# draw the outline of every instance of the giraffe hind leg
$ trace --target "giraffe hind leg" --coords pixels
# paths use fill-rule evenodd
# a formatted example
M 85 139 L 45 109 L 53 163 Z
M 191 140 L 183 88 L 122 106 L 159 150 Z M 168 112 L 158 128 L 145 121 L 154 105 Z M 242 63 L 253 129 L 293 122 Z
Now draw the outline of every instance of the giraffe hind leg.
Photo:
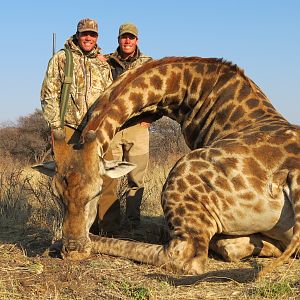
M 222 256 L 224 260 L 230 262 L 237 261 L 250 256 L 271 257 L 278 257 L 282 254 L 282 250 L 281 244 L 277 241 L 263 235 L 259 233 L 246 236 L 242 236 L 220 235 L 215 235 L 212 239 L 210 243 L 210 249 Z
M 290 170 L 287 182 L 289 186 L 290 194 L 291 199 L 294 205 L 295 213 L 295 221 L 293 235 L 292 239 L 290 243 L 280 257 L 279 257 L 268 265 L 264 267 L 260 273 L 259 272 L 258 278 L 260 279 L 268 273 L 275 269 L 277 267 L 281 265 L 285 262 L 294 254 L 299 253 L 300 249 L 300 169 Z

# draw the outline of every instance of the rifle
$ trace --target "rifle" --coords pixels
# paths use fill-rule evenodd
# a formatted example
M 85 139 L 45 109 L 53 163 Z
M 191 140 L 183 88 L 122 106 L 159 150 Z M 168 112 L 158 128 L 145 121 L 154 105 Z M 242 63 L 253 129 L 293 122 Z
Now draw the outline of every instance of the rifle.
M 53 33 L 52 38 L 52 55 L 54 55 L 56 50 L 56 33 Z
M 72 53 L 70 49 L 66 48 L 62 50 L 64 50 L 66 55 L 66 59 L 64 71 L 65 75 L 62 87 L 61 96 L 60 116 L 61 124 L 61 128 L 65 127 L 64 126 L 64 119 L 67 107 L 67 103 L 70 92 L 70 88 L 72 83 L 73 75 L 73 62 Z M 53 33 L 52 38 L 52 55 L 54 55 L 56 50 L 56 33 Z

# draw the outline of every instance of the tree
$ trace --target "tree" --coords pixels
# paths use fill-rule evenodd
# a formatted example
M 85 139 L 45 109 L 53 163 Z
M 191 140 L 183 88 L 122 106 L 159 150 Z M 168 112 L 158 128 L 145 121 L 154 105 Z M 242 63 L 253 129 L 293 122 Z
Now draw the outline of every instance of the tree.
M 27 116 L 23 116 L 18 119 L 16 124 L 10 124 L 7 126 L 3 126 L 0 129 L 0 150 L 5 153 L 8 153 L 23 163 L 35 163 L 43 161 L 49 152 L 50 148 L 50 131 L 45 121 L 41 110 L 36 109 L 34 113 L 30 114 Z
M 185 142 L 183 135 L 182 135 L 180 126 L 178 123 L 167 117 L 164 117 L 151 124 L 150 131 L 150 157 L 154 160 L 160 163 L 164 164 L 168 160 L 172 160 L 177 159 L 181 157 L 190 151 L 188 147 Z

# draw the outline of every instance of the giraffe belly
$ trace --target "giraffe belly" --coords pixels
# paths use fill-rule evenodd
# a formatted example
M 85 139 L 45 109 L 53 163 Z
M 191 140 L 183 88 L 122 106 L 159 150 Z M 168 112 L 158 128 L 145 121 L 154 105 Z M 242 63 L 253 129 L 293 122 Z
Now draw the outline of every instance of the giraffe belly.
M 235 215 L 223 216 L 223 228 L 222 232 L 226 234 L 237 235 L 246 235 L 259 232 L 271 232 L 280 237 L 282 236 L 292 228 L 294 224 L 294 211 L 291 203 L 288 197 L 283 192 L 275 199 L 267 197 L 267 201 L 262 202 L 260 199 L 260 209 L 257 209 L 258 205 L 254 205 L 245 209 L 241 207 L 235 210 Z
M 225 225 L 222 232 L 223 233 L 227 235 L 247 235 L 260 232 L 268 231 L 272 228 L 273 228 L 275 224 L 272 218 L 268 219 L 269 216 L 268 216 L 264 218 L 259 218 L 250 215 L 250 217 L 248 218 L 244 218 L 243 220 L 239 219 L 236 219 L 232 220 Z

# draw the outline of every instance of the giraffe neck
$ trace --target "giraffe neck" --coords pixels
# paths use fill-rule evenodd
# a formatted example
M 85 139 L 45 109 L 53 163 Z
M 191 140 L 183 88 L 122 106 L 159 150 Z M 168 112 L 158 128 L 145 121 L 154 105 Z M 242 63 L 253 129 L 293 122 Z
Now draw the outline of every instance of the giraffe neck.
M 98 101 L 90 121 L 84 131 L 84 135 L 90 130 L 96 130 L 97 137 L 105 153 L 112 138 L 127 120 L 136 117 L 147 115 L 159 116 L 164 115 L 176 120 L 181 126 L 187 145 L 192 149 L 205 146 L 222 137 L 238 130 L 267 118 L 281 122 L 285 120 L 275 111 L 267 98 L 255 84 L 236 66 L 218 59 L 207 59 L 193 57 L 189 58 L 167 58 L 151 62 L 135 70 L 129 71 L 126 76 L 122 77 L 113 84 Z

